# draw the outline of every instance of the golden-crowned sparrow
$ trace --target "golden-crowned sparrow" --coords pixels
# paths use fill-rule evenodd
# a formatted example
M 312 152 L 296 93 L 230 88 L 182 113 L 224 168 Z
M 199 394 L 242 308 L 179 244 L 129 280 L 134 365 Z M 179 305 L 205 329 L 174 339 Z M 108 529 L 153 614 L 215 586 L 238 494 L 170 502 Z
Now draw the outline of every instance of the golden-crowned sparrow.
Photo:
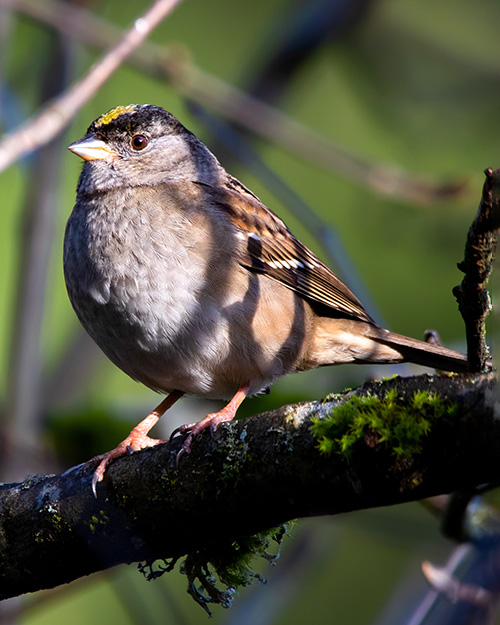
M 78 182 L 76 203 L 67 224 L 64 247 L 64 272 L 70 300 L 85 329 L 113 363 L 138 382 L 169 396 L 115 449 L 101 456 L 93 481 L 94 492 L 110 461 L 127 452 L 160 443 L 146 435 L 168 407 L 184 394 L 231 401 L 222 410 L 180 430 L 189 434 L 180 452 L 188 452 L 194 436 L 202 430 L 232 419 L 243 398 L 267 388 L 279 376 L 323 366 L 345 363 L 395 363 L 408 361 L 449 371 L 467 370 L 466 357 L 454 351 L 393 333 L 376 325 L 358 300 L 310 250 L 292 235 L 284 223 L 239 181 L 228 174 L 208 148 L 169 113 L 159 107 L 148 105 L 118 106 L 92 123 L 83 139 L 68 148 L 86 161 Z

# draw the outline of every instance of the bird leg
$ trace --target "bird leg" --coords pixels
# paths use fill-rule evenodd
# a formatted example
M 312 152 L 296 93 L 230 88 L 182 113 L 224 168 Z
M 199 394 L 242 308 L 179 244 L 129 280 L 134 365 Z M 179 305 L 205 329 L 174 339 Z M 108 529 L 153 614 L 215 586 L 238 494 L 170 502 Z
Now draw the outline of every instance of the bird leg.
M 184 393 L 180 391 L 173 391 L 144 419 L 135 427 L 131 431 L 128 437 L 123 440 L 119 445 L 110 451 L 95 457 L 89 463 L 99 460 L 99 464 L 92 477 L 92 489 L 95 496 L 96 492 L 97 484 L 102 481 L 107 467 L 113 460 L 123 455 L 127 454 L 163 443 L 169 441 L 158 439 L 153 439 L 148 436 L 149 432 L 162 416 Z
M 218 412 L 209 414 L 204 418 L 198 422 L 181 426 L 172 432 L 171 439 L 176 433 L 184 434 L 188 432 L 190 433 L 183 443 L 181 448 L 177 455 L 176 461 L 177 463 L 182 455 L 186 453 L 190 453 L 192 441 L 199 433 L 209 427 L 212 433 L 220 423 L 231 421 L 234 417 L 238 408 L 246 397 L 249 389 L 249 384 L 246 384 L 238 390 L 229 403 Z

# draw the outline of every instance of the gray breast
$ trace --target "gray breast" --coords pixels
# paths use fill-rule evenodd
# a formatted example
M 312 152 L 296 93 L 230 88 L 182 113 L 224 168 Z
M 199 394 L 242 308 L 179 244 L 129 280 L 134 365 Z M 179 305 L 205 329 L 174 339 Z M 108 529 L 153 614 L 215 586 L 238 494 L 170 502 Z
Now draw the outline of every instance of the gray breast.
M 166 391 L 177 388 L 198 394 L 211 384 L 211 360 L 215 356 L 224 358 L 229 348 L 227 324 L 219 311 L 240 297 L 224 288 L 223 271 L 216 278 L 213 274 L 213 265 L 229 268 L 219 257 L 224 255 L 224 235 L 214 229 L 210 236 L 211 223 L 207 215 L 178 209 L 175 194 L 170 197 L 171 212 L 163 196 L 142 189 L 139 205 L 137 190 L 108 195 L 105 201 L 78 201 L 68 221 L 64 247 L 64 272 L 70 300 L 83 326 L 108 357 L 127 374 L 153 388 Z M 148 211 L 141 210 L 141 205 L 148 199 Z M 204 220 L 203 229 L 198 222 Z

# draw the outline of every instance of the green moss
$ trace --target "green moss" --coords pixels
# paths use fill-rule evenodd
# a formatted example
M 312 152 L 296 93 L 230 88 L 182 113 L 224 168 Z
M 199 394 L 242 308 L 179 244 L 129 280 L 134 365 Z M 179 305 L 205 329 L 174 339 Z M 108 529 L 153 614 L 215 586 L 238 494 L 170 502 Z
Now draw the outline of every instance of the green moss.
M 177 475 L 174 471 L 164 468 L 163 468 L 161 472 L 160 479 L 163 485 L 170 489 L 175 489 L 177 485 Z
M 325 396 L 321 401 L 321 403 L 326 403 L 330 401 L 335 401 L 339 400 L 342 396 L 342 393 L 338 393 L 332 392 Z M 352 390 L 351 388 L 344 388 L 344 393 L 348 392 Z
M 219 476 L 220 480 L 230 479 L 237 480 L 240 473 L 243 468 L 251 459 L 249 453 L 249 447 L 246 439 L 247 433 L 245 429 L 238 435 L 229 430 L 226 435 L 219 445 L 218 449 L 224 458 L 223 466 Z
M 65 531 L 71 532 L 72 529 L 59 513 L 54 513 L 51 518 L 51 524 L 53 529 L 58 532 Z
M 88 523 L 88 526 L 93 534 L 99 526 L 105 526 L 109 520 L 109 518 L 103 510 L 99 510 L 99 515 L 93 515 Z
M 327 454 L 338 453 L 347 459 L 351 458 L 357 443 L 361 441 L 373 446 L 383 444 L 399 458 L 406 458 L 420 452 L 423 438 L 428 434 L 435 423 L 440 420 L 450 418 L 456 413 L 457 405 L 429 392 L 417 391 L 410 400 L 404 401 L 398 397 L 396 389 L 392 389 L 386 393 L 383 399 L 370 395 L 362 397 L 354 396 L 334 409 L 329 417 L 313 420 L 312 431 L 319 444 L 320 451 Z
M 209 603 L 218 604 L 225 608 L 230 608 L 237 588 L 251 584 L 255 580 L 265 582 L 264 578 L 252 569 L 255 556 L 263 558 L 272 564 L 278 559 L 281 542 L 292 524 L 288 523 L 251 536 L 245 537 L 232 542 L 215 544 L 205 549 L 188 554 L 180 566 L 180 571 L 188 578 L 188 586 L 187 591 L 200 606 L 210 615 Z M 149 581 L 154 579 L 173 569 L 177 562 L 173 560 L 141 563 L 138 568 Z M 270 553 L 272 543 L 276 544 L 275 553 Z M 217 577 L 223 588 L 218 586 Z
M 264 531 L 257 534 L 242 538 L 229 544 L 221 545 L 211 554 L 207 554 L 209 561 L 213 566 L 220 579 L 225 585 L 235 588 L 248 585 L 255 579 L 263 581 L 262 577 L 251 568 L 252 560 L 257 556 L 274 563 L 279 556 L 279 548 L 284 537 L 289 531 L 290 523 Z M 276 553 L 269 552 L 272 543 L 276 544 L 278 548 Z

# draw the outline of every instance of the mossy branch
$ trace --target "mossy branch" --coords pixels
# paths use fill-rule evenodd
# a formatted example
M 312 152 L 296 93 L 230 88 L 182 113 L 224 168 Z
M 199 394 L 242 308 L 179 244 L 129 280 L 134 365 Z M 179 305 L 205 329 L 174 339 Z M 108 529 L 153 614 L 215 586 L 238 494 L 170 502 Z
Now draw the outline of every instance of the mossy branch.
M 219 555 L 228 544 L 297 517 L 331 514 L 415 500 L 499 479 L 500 420 L 494 418 L 494 373 L 471 376 L 421 376 L 368 383 L 359 389 L 314 402 L 295 405 L 223 426 L 211 437 L 208 431 L 196 438 L 191 455 L 183 457 L 177 468 L 175 461 L 181 439 L 115 461 L 109 469 L 95 499 L 90 486 L 92 465 L 76 467 L 61 475 L 35 477 L 21 484 L 3 485 L 0 489 L 0 598 L 5 598 L 36 590 L 52 587 L 117 564 L 173 558 L 207 551 Z M 356 424 L 358 435 L 349 441 L 349 453 L 323 453 L 319 447 L 321 436 L 313 434 L 312 423 L 331 422 L 337 411 L 348 432 L 350 427 L 349 408 L 353 401 L 366 406 L 367 416 L 363 424 Z M 377 425 L 377 402 L 370 398 L 377 398 L 383 411 L 388 401 L 397 404 L 403 426 L 396 438 L 388 439 Z M 411 422 L 416 413 L 427 422 L 412 431 Z M 412 419 L 405 418 L 406 410 L 411 411 Z

